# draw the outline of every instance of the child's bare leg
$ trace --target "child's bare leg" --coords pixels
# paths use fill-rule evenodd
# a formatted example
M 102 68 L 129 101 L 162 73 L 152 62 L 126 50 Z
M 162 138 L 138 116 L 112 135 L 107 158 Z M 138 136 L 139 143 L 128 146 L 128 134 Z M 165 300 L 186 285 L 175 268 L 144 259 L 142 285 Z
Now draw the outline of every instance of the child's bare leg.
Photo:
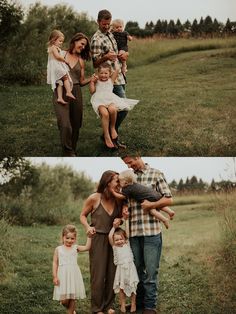
M 57 89 L 57 102 L 62 104 L 64 105 L 68 103 L 65 101 L 64 102 L 63 95 L 63 86 L 62 86 L 58 84 Z
M 126 74 L 127 70 L 127 66 L 126 61 L 123 61 L 122 64 L 121 68 L 121 72 L 124 74 Z
M 110 118 L 110 129 L 111 139 L 116 139 L 118 135 L 116 131 L 115 127 L 117 116 L 117 111 L 116 107 L 112 104 L 108 106 L 108 110 Z
M 75 300 L 70 299 L 69 302 L 68 310 L 67 313 L 70 314 L 74 314 L 75 308 Z
M 126 306 L 125 308 L 126 300 L 126 296 L 123 290 L 121 289 L 120 288 L 119 294 L 120 308 L 121 312 L 125 313 L 126 311 Z
M 66 74 L 63 78 L 62 77 L 63 81 L 66 91 L 66 96 L 73 99 L 76 99 L 72 93 L 71 90 L 71 85 L 69 79 L 67 75 Z
M 172 210 L 172 209 L 168 207 L 164 207 L 159 210 L 161 210 L 167 213 L 172 221 L 173 217 L 174 219 L 175 211 Z
M 160 222 L 164 222 L 163 223 L 168 230 L 169 226 L 169 219 L 166 217 L 161 213 L 155 209 L 152 209 L 149 211 L 151 215 L 153 215 L 156 219 L 162 221 Z
M 112 148 L 114 147 L 114 143 L 113 145 L 110 135 L 109 128 L 109 123 L 110 117 L 108 109 L 104 106 L 99 106 L 98 110 L 101 117 L 101 121 L 104 137 L 105 142 L 107 147 Z
M 65 307 L 68 309 L 69 308 L 69 304 L 70 300 L 66 299 L 67 300 L 62 300 L 60 303 Z
M 131 304 L 130 313 L 136 312 L 136 295 L 137 294 L 133 293 L 131 295 Z

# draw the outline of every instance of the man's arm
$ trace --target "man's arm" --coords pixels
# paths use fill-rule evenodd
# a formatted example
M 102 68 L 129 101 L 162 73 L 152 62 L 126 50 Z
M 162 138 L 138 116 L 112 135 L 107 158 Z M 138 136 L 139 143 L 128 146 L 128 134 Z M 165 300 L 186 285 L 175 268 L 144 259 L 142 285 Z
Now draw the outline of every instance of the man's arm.
M 169 206 L 174 203 L 172 197 L 167 197 L 163 196 L 160 200 L 153 202 L 147 201 L 149 200 L 144 200 L 141 204 L 141 208 L 147 211 L 148 211 L 155 208 L 158 209 L 168 206 Z

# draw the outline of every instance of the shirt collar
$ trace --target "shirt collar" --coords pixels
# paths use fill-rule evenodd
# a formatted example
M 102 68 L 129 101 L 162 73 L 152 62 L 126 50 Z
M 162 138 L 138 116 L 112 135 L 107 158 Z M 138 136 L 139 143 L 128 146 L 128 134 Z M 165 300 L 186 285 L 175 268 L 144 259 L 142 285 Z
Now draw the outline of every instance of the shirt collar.
M 150 168 L 149 164 L 145 163 L 145 167 L 142 169 L 134 171 L 136 174 L 143 173 L 143 174 L 147 173 L 147 172 Z

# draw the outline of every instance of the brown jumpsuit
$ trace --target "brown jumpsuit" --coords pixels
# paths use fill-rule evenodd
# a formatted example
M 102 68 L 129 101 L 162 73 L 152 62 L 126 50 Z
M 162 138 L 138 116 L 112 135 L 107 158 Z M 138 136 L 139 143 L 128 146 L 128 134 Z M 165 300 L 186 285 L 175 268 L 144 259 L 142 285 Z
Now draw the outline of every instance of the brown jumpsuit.
M 83 107 L 81 87 L 79 82 L 80 78 L 80 65 L 79 60 L 74 67 L 70 69 L 70 75 L 73 82 L 73 87 L 72 92 L 76 99 L 75 100 L 66 98 L 65 93 L 65 89 L 63 89 L 63 99 L 69 103 L 66 105 L 58 104 L 56 100 L 57 99 L 56 88 L 55 90 L 53 100 L 55 112 L 56 114 L 58 127 L 60 132 L 60 136 L 63 153 L 64 156 L 70 156 L 70 154 L 74 154 L 76 151 L 76 147 L 79 136 L 79 131 L 82 125 Z
M 113 251 L 111 246 L 109 243 L 108 235 L 113 225 L 114 218 L 120 217 L 121 209 L 119 205 L 115 206 L 113 212 L 110 216 L 104 208 L 101 202 L 100 203 L 96 210 L 91 213 L 91 226 L 95 227 L 96 233 L 92 240 L 92 244 L 91 248 L 89 252 L 90 260 L 91 291 L 91 296 L 92 314 L 100 311 L 104 311 L 112 307 L 114 299 L 113 285 L 115 273 L 116 268 L 113 262 Z

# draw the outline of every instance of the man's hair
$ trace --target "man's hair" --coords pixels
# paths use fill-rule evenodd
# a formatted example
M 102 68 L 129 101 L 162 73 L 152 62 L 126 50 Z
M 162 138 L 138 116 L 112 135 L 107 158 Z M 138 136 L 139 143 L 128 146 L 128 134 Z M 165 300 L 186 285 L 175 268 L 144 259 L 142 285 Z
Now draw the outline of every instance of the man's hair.
M 127 184 L 132 184 L 137 182 L 136 176 L 132 170 L 126 170 L 119 173 L 119 179 L 123 179 L 125 180 Z
M 103 19 L 106 20 L 108 20 L 112 18 L 112 16 L 110 12 L 108 10 L 104 9 L 105 10 L 101 10 L 98 12 L 98 16 L 97 20 L 100 21 Z

